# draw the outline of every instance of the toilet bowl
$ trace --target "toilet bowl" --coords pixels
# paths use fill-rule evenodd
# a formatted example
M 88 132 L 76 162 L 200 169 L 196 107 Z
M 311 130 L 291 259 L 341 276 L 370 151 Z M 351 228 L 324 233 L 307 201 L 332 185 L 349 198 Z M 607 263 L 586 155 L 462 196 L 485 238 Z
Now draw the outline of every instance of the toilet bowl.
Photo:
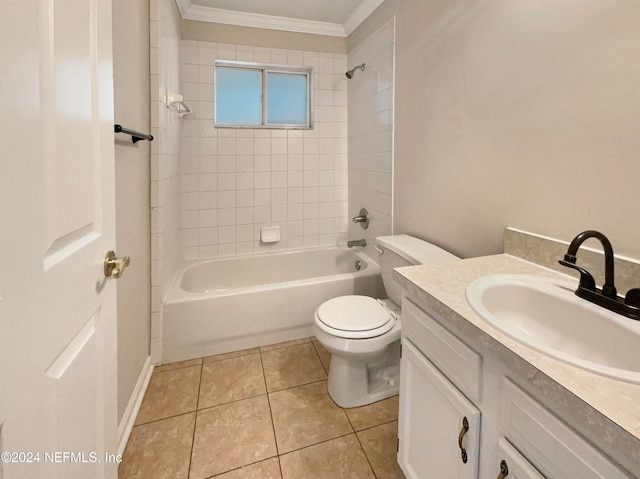
M 328 383 L 329 394 L 337 405 L 347 408 L 359 406 L 375 402 L 397 394 L 399 387 L 399 348 L 401 328 L 397 313 L 398 307 L 389 301 L 385 303 L 379 303 L 375 298 L 353 295 L 334 298 L 322 304 L 315 312 L 314 331 L 317 339 L 332 355 Z
M 431 244 L 407 235 L 378 237 L 376 242 L 383 281 L 389 298 L 382 300 L 360 295 L 341 296 L 326 301 L 317 308 L 314 319 L 314 332 L 318 340 L 331 354 L 328 387 L 329 394 L 336 404 L 344 408 L 356 407 L 375 402 L 397 394 L 399 390 L 400 344 L 401 327 L 400 308 L 402 289 L 392 278 L 393 268 L 402 266 L 458 260 L 459 258 Z

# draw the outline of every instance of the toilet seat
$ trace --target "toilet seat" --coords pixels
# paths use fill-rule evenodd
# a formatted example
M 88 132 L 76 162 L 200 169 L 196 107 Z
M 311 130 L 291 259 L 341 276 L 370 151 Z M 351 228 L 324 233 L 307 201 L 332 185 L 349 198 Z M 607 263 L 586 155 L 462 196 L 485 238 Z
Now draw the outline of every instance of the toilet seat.
M 375 299 L 371 297 L 358 295 L 348 295 L 331 299 L 323 303 L 316 311 L 316 323 L 320 329 L 334 336 L 350 339 L 364 339 L 379 336 L 389 331 L 393 328 L 396 318 Z

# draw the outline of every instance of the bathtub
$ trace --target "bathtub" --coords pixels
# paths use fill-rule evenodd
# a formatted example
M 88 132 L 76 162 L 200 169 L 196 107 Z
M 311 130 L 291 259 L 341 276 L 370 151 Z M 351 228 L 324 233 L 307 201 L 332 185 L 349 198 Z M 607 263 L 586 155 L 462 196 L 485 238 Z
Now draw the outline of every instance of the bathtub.
M 365 255 L 346 248 L 332 247 L 307 250 L 234 257 L 190 263 L 177 274 L 162 304 L 162 362 L 167 363 L 244 349 L 312 336 L 314 311 L 322 302 L 340 295 L 359 294 L 381 297 L 384 292 L 378 265 Z M 360 265 L 360 271 L 356 270 L 356 260 Z

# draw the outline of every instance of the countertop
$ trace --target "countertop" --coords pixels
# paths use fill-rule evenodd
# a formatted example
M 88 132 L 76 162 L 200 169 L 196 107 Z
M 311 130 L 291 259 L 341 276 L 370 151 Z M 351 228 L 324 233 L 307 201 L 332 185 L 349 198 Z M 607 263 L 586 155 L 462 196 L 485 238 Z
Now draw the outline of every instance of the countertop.
M 465 298 L 465 291 L 470 282 L 480 277 L 492 274 L 531 274 L 564 279 L 568 277 L 548 269 L 506 254 L 466 259 L 458 262 L 404 267 L 395 270 L 394 277 L 406 289 L 409 298 L 419 306 L 436 311 L 442 320 L 454 331 L 463 332 L 475 338 L 471 347 L 481 345 L 485 348 L 496 349 L 496 343 L 503 346 L 509 351 L 502 354 L 504 360 L 514 362 L 511 352 L 545 375 L 543 379 L 531 377 L 527 380 L 537 381 L 537 387 L 546 389 L 549 397 L 572 410 L 572 414 L 587 422 L 590 429 L 606 436 L 605 440 L 628 459 L 640 465 L 640 386 L 619 381 L 597 375 L 548 357 L 513 340 L 481 319 L 469 306 Z

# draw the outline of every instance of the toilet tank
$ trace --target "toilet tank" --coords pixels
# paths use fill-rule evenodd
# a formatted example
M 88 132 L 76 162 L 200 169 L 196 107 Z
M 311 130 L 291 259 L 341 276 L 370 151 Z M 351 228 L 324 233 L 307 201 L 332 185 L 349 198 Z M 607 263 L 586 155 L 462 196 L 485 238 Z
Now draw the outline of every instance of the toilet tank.
M 402 293 L 403 289 L 393 278 L 393 269 L 398 267 L 434 263 L 458 261 L 460 258 L 432 244 L 414 237 L 405 234 L 401 235 L 382 236 L 377 238 L 376 243 L 379 255 L 379 264 L 384 285 L 387 295 L 392 301 L 399 305 L 401 304 Z

